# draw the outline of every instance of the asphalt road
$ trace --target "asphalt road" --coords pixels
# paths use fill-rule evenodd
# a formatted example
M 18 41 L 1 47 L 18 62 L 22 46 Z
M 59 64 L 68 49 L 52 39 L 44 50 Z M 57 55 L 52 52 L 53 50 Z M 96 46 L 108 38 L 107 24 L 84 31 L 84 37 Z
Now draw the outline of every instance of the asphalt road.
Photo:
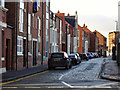
M 33 76 L 29 76 L 19 79 L 15 80 L 11 82 L 6 83 L 2 86 L 3 90 L 5 88 L 120 88 L 120 83 L 107 80 L 101 79 L 100 80 L 100 76 L 101 68 L 105 58 L 98 58 L 96 59 L 92 59 L 88 61 L 83 61 L 78 65 L 72 67 L 71 69 L 67 70 L 64 68 L 57 68 L 54 70 L 47 70 L 47 71 L 32 75 Z

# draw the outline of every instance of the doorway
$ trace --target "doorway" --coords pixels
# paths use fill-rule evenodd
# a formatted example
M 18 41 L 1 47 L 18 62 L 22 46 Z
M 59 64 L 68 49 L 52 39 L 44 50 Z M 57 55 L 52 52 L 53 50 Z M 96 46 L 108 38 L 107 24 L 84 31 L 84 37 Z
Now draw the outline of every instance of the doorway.
M 36 66 L 37 64 L 37 42 L 35 41 L 33 41 L 33 66 Z
M 6 70 L 10 70 L 10 39 L 6 39 Z
M 26 65 L 26 60 L 27 62 L 26 57 L 26 41 L 27 40 L 23 39 L 23 66 L 25 69 Z

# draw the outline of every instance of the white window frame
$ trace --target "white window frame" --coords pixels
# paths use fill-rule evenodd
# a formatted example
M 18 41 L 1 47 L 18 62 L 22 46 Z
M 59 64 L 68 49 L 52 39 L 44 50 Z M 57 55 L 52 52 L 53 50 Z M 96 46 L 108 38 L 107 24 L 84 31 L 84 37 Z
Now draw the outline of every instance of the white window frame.
M 19 31 L 22 32 L 23 32 L 23 27 L 24 23 L 23 25 L 24 21 L 24 10 L 23 12 L 24 8 L 24 1 L 22 0 L 20 0 L 20 4 L 19 2 L 20 6 L 19 17 Z
M 17 41 L 17 55 L 19 56 L 23 56 L 23 37 L 22 36 L 18 36 Z M 18 52 L 18 50 L 19 50 L 19 51 Z
M 20 0 L 20 8 L 24 9 L 24 1 L 22 0 Z
M 19 31 L 22 32 L 23 32 L 23 9 L 20 8 L 19 19 Z
M 5 0 L 0 0 L 1 4 L 0 2 L 0 6 L 5 7 Z
M 31 34 L 31 15 L 32 14 L 28 13 L 28 34 Z
M 41 20 L 39 16 L 38 18 L 38 55 L 40 56 L 41 55 L 39 50 L 40 48 L 39 44 L 41 41 L 40 33 L 41 31 Z
M 62 20 L 60 20 L 60 44 L 62 44 Z
M 40 7 L 40 0 L 37 0 L 38 7 Z
M 40 36 L 41 26 L 41 20 L 38 16 L 38 36 Z

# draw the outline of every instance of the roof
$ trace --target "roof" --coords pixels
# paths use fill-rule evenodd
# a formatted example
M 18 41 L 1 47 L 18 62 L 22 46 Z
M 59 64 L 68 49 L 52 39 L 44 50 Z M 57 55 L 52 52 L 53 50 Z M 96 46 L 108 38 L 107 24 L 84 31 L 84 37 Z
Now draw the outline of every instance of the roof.
M 105 39 L 106 37 L 101 34 L 101 33 L 96 30 L 93 32 L 96 32 L 103 36 Z
M 65 16 L 65 20 L 74 27 L 75 27 L 75 16 Z

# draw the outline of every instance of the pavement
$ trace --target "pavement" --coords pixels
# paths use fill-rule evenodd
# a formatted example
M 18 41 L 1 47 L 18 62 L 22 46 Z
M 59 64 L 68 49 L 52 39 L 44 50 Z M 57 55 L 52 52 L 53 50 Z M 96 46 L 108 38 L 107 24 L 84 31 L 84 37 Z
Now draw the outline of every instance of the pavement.
M 41 72 L 42 72 L 48 69 L 48 65 L 40 65 L 42 66 L 38 66 L 26 69 L 15 71 L 8 71 L 4 73 L 2 73 L 2 80 L 0 80 L 0 82 L 5 82 L 10 81 L 24 77 L 34 74 Z
M 108 58 L 104 60 L 103 68 L 102 69 L 101 78 L 104 79 L 115 81 L 120 82 L 120 68 L 117 64 L 117 61 L 116 60 L 112 60 L 112 58 Z

